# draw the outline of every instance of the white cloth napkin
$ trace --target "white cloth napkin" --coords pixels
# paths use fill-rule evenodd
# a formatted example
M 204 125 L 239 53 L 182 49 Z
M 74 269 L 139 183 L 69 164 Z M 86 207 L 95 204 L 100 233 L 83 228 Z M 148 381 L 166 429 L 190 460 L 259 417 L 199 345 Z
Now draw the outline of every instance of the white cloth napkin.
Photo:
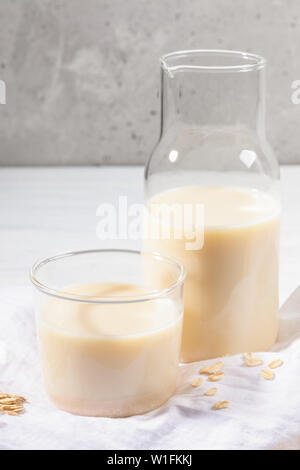
M 223 358 L 225 375 L 221 381 L 214 384 L 206 381 L 198 388 L 192 388 L 189 381 L 197 375 L 200 366 L 214 361 L 207 361 L 181 366 L 180 381 L 176 395 L 159 409 L 144 415 L 122 419 L 92 418 L 75 416 L 56 409 L 45 396 L 41 380 L 36 341 L 31 288 L 0 289 L 1 300 L 0 353 L 0 389 L 6 392 L 24 395 L 28 400 L 25 414 L 16 417 L 0 414 L 0 449 L 182 449 L 300 449 L 300 287 L 296 290 L 281 310 L 281 318 L 279 342 L 275 346 L 273 352 L 254 354 L 264 360 L 264 367 L 273 360 L 279 358 L 284 361 L 283 366 L 275 370 L 275 380 L 267 381 L 260 377 L 260 367 L 245 367 L 240 355 Z M 229 408 L 216 411 L 211 407 L 217 400 L 229 400 Z M 207 397 L 202 394 L 212 386 L 216 386 L 218 390 L 216 397 Z

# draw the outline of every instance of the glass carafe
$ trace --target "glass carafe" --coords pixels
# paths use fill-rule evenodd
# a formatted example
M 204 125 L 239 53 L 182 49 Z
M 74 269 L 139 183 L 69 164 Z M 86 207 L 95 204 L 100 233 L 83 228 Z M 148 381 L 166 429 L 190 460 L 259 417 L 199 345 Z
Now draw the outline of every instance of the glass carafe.
M 145 242 L 146 248 L 168 254 L 180 260 L 185 266 L 187 274 L 184 290 L 184 321 L 182 347 L 182 361 L 187 362 L 247 351 L 268 350 L 276 340 L 278 328 L 278 253 L 280 208 L 279 193 L 279 167 L 265 136 L 265 74 L 266 62 L 264 58 L 250 53 L 216 50 L 195 50 L 171 53 L 161 57 L 161 131 L 160 138 L 147 165 L 145 173 L 145 193 L 148 209 L 148 229 L 155 226 L 155 236 L 148 234 Z M 178 225 L 173 216 L 166 222 L 163 212 L 154 214 L 153 207 L 164 206 L 173 207 L 175 203 L 183 212 L 187 206 L 202 206 L 202 224 L 189 220 L 190 235 L 174 236 Z M 190 248 L 191 234 L 203 242 Z M 167 224 L 170 236 L 162 236 L 160 231 Z

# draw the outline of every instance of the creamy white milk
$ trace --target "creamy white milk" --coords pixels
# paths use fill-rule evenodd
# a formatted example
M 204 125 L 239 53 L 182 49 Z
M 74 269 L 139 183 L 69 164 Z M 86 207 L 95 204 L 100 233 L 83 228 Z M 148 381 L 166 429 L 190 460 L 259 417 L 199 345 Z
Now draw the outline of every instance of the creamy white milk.
M 204 229 L 204 243 L 202 248 L 192 251 L 186 249 L 188 240 L 184 237 L 178 241 L 172 234 L 178 227 L 175 220 L 171 222 L 171 240 L 147 238 L 146 248 L 173 256 L 182 262 L 187 272 L 184 290 L 184 319 L 183 328 L 182 359 L 187 362 L 246 351 L 268 350 L 276 339 L 278 327 L 278 250 L 279 228 L 279 204 L 268 194 L 255 190 L 231 187 L 191 187 L 179 188 L 161 193 L 149 200 L 150 228 L 157 228 L 167 222 L 154 216 L 153 208 L 155 204 L 204 205 L 204 227 L 194 227 L 195 231 Z M 158 272 L 152 275 L 160 276 Z
M 173 394 L 176 385 L 182 328 L 182 316 L 172 300 L 159 298 L 144 302 L 113 304 L 95 304 L 52 298 L 41 307 L 37 315 L 38 332 L 44 377 L 47 391 L 52 401 L 60 408 L 81 415 L 119 417 L 142 413 L 158 407 Z M 70 293 L 92 297 L 110 296 L 130 299 L 144 292 L 138 287 L 126 284 L 104 283 L 79 286 L 66 289 Z

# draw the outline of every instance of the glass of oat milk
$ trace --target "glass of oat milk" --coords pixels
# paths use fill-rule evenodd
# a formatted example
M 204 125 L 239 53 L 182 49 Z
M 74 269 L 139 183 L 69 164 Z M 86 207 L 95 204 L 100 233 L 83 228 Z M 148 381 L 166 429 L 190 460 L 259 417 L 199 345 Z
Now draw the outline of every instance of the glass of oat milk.
M 216 50 L 194 50 L 171 53 L 161 57 L 161 129 L 160 138 L 147 165 L 145 173 L 145 192 L 148 209 L 146 247 L 173 256 L 182 262 L 187 272 L 185 285 L 183 335 L 181 357 L 184 362 L 193 361 L 246 351 L 268 350 L 276 340 L 278 328 L 278 252 L 280 211 L 279 188 L 279 167 L 265 135 L 265 78 L 266 60 L 261 56 L 243 52 Z
M 123 417 L 147 412 L 160 406 L 173 395 L 176 385 L 182 333 L 184 268 L 180 263 L 169 257 L 155 253 L 120 250 L 92 250 L 62 254 L 37 262 L 31 270 L 31 279 L 36 289 L 36 320 L 43 376 L 48 396 L 57 407 L 75 414 L 90 416 Z M 147 273 L 159 272 L 158 279 Z

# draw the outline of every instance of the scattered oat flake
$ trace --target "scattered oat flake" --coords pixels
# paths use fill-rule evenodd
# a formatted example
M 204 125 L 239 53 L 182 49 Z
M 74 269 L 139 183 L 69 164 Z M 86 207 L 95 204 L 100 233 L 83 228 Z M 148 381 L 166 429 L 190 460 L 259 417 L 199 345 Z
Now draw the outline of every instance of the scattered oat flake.
M 206 366 L 200 369 L 199 373 L 201 374 L 205 374 L 210 375 L 215 373 L 221 370 L 223 363 L 222 361 L 218 361 L 214 363 Z
M 274 369 L 280 367 L 283 363 L 283 361 L 279 359 L 272 361 L 269 365 L 268 364 L 269 368 Z
M 263 362 L 262 360 L 258 358 L 254 358 L 252 354 L 253 353 L 244 353 L 243 356 L 244 364 L 248 366 L 249 367 L 255 367 L 263 364 Z
M 253 359 L 253 355 L 250 351 L 250 353 L 244 353 L 242 356 L 244 361 L 248 361 Z
M 1 404 L 15 404 L 16 402 L 17 401 L 13 398 L 5 398 L 1 400 L 0 399 Z
M 9 397 L 9 394 L 6 394 L 0 393 L 0 400 L 4 399 L 5 398 Z
M 228 408 L 229 404 L 229 401 L 223 400 L 225 401 L 220 401 L 216 402 L 213 406 L 213 408 L 217 410 L 221 409 Z
M 24 412 L 24 410 L 23 403 L 27 401 L 24 397 L 17 395 L 8 394 L 1 391 L 0 391 L 0 412 L 3 412 L 9 415 L 17 416 L 19 414 Z
M 20 413 L 24 412 L 24 408 L 23 406 L 19 406 L 12 409 L 12 411 L 14 411 L 18 413 Z
M 206 396 L 213 396 L 217 393 L 217 389 L 218 388 L 214 387 L 209 389 L 203 394 Z
M 197 387 L 203 382 L 203 378 L 202 377 L 198 377 L 196 378 L 190 382 L 190 385 L 193 387 Z
M 218 371 L 214 373 L 210 375 L 209 375 L 208 379 L 209 381 L 213 381 L 213 382 L 221 380 L 224 375 L 224 372 L 222 371 Z
M 269 380 L 270 380 L 274 379 L 274 375 L 271 371 L 267 370 L 261 370 L 261 375 L 264 379 Z

